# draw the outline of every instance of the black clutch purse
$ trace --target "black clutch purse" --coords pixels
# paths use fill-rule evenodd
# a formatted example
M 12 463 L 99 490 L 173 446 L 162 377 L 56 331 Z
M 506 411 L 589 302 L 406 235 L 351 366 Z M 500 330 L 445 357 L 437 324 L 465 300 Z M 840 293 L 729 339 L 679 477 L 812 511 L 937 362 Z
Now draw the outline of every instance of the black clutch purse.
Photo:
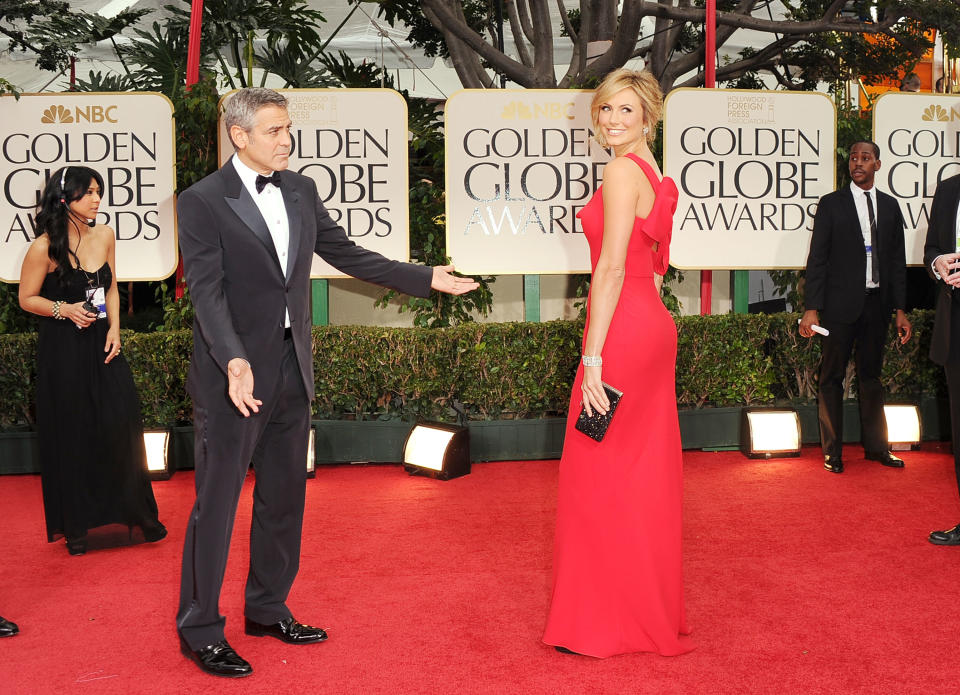
M 603 387 L 610 403 L 610 407 L 606 414 L 601 414 L 595 410 L 592 416 L 588 416 L 584 407 L 575 424 L 575 428 L 598 442 L 602 441 L 610 424 L 622 396 L 622 392 L 607 384 L 602 382 Z

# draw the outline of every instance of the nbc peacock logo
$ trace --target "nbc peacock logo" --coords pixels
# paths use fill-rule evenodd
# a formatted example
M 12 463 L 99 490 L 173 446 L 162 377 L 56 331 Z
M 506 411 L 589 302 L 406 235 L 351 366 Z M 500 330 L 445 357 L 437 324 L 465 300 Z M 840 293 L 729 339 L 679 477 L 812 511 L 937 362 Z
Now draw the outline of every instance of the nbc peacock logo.
M 101 123 L 105 122 L 118 123 L 117 114 L 118 107 L 115 103 L 110 105 L 94 104 L 77 105 L 72 107 L 56 104 L 49 107 L 42 112 L 40 122 L 46 124 L 80 124 L 84 122 L 93 123 Z
M 947 110 L 939 105 L 935 104 L 927 107 L 923 112 L 921 120 L 926 121 L 936 121 L 945 122 L 950 120 L 950 116 Z
M 60 123 L 74 123 L 74 118 L 69 109 L 61 105 L 53 105 L 43 111 L 41 119 L 41 123 L 49 124 Z
M 520 101 L 514 101 L 506 105 L 501 112 L 501 118 L 505 120 L 536 120 L 540 119 L 557 120 L 574 119 L 575 104 L 571 102 L 554 102 L 530 105 Z

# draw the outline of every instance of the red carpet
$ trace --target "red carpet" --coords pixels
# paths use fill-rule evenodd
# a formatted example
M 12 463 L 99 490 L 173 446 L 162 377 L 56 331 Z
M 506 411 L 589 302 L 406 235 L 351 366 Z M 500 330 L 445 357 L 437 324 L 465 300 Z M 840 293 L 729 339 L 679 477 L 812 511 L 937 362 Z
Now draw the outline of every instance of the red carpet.
M 254 676 L 233 682 L 204 675 L 179 654 L 174 625 L 181 544 L 192 495 L 193 473 L 183 472 L 153 486 L 171 537 L 158 544 L 95 551 L 71 558 L 61 543 L 45 544 L 38 476 L 0 476 L 3 540 L 0 544 L 0 614 L 20 623 L 21 635 L 0 641 L 0 693 L 475 693 L 957 693 L 954 647 L 960 625 L 954 592 L 960 571 L 960 548 L 936 548 L 925 541 L 928 532 L 960 521 L 952 461 L 944 447 L 926 443 L 924 452 L 906 452 L 907 469 L 894 471 L 864 460 L 859 446 L 845 449 L 846 473 L 836 476 L 822 470 L 818 448 L 806 448 L 804 458 L 767 462 L 747 460 L 738 453 L 685 452 L 686 602 L 698 650 L 675 659 L 639 654 L 601 660 L 560 654 L 539 642 L 548 600 L 557 461 L 475 464 L 472 475 L 446 483 L 406 476 L 398 466 L 326 467 L 309 483 L 302 566 L 290 603 L 298 618 L 330 629 L 326 644 L 296 647 L 241 633 L 251 482 L 242 499 L 222 603 L 229 641 L 254 665 Z

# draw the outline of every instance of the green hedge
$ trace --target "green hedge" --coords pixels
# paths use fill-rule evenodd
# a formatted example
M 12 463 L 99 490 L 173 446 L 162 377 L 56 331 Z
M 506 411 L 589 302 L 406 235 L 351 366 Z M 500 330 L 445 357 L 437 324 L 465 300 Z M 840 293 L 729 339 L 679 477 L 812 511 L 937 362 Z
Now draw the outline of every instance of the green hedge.
M 317 327 L 313 329 L 317 398 L 312 409 L 315 419 L 453 418 L 452 402 L 457 401 L 476 419 L 549 416 L 565 414 L 579 354 L 582 324 L 571 320 L 539 323 L 470 324 L 444 329 L 360 327 Z M 693 316 L 678 318 L 677 396 L 680 408 L 813 401 L 816 390 L 816 372 L 821 342 L 799 338 L 796 330 L 798 314 Z M 191 406 L 184 387 L 191 346 L 190 331 L 124 333 L 124 353 L 132 365 L 147 426 L 162 426 L 190 422 Z M 912 312 L 915 337 L 905 347 L 894 341 L 893 327 L 884 367 L 885 390 L 899 399 L 914 400 L 923 394 L 943 396 L 941 370 L 927 359 L 933 317 L 931 311 Z M 27 426 L 33 424 L 33 381 L 35 374 L 35 334 L 0 335 L 0 428 Z

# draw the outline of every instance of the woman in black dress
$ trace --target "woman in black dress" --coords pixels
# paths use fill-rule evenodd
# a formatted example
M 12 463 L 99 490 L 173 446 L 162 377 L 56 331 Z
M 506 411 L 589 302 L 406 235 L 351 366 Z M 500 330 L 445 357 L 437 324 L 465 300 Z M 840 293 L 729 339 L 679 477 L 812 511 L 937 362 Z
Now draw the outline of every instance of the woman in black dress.
M 36 219 L 36 237 L 26 253 L 21 272 L 19 295 L 20 307 L 41 317 L 39 325 L 36 409 L 44 504 L 49 543 L 64 537 L 70 554 L 83 554 L 87 548 L 87 529 L 117 523 L 140 529 L 146 542 L 160 541 L 168 533 L 158 519 L 157 507 L 146 470 L 139 401 L 127 361 L 120 355 L 119 300 L 115 276 L 115 233 L 110 227 L 95 222 L 104 182 L 98 173 L 88 167 L 70 166 L 54 171 L 43 191 Z

